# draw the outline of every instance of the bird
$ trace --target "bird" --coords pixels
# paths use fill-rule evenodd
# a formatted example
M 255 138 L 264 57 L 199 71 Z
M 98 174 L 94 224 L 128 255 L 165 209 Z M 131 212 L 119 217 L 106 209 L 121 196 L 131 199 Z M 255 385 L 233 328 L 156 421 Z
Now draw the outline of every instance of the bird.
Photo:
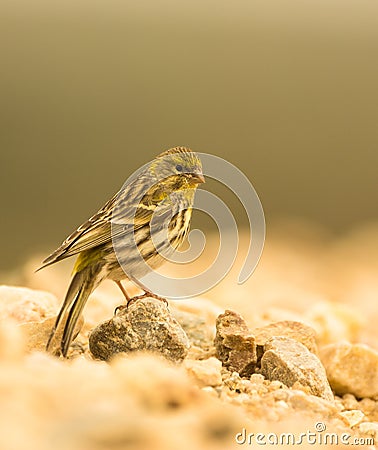
M 113 280 L 121 290 L 126 300 L 126 306 L 132 301 L 147 295 L 166 301 L 152 292 L 141 283 L 140 279 L 151 270 L 160 267 L 184 241 L 189 232 L 195 193 L 199 185 L 205 182 L 200 157 L 188 147 L 179 146 L 165 150 L 144 166 L 136 176 L 127 183 L 96 213 L 69 235 L 57 249 L 43 261 L 38 270 L 77 254 L 71 281 L 46 346 L 46 351 L 55 355 L 66 357 L 73 338 L 75 326 L 91 293 L 106 279 Z M 132 281 L 145 293 L 131 299 L 121 281 L 127 279 Z

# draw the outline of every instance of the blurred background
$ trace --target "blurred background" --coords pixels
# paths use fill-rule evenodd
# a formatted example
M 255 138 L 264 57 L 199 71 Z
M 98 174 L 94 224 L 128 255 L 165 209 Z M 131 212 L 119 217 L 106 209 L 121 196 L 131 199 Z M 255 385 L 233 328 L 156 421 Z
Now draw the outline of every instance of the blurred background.
M 48 253 L 107 200 L 133 171 L 164 149 L 178 145 L 187 145 L 200 152 L 211 153 L 225 158 L 242 169 L 251 180 L 263 204 L 268 226 L 284 216 L 319 224 L 337 235 L 377 219 L 378 115 L 378 2 L 370 0 L 236 0 L 232 2 L 202 1 L 146 0 L 137 2 L 115 0 L 99 1 L 67 0 L 63 2 L 3 0 L 0 13 L 1 175 L 0 269 L 11 269 L 35 252 Z

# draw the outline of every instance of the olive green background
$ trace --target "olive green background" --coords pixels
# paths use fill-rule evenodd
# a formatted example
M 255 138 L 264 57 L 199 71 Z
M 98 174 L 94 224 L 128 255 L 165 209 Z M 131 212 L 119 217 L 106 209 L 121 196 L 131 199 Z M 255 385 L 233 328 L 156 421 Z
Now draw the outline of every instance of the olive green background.
M 300 217 L 325 225 L 336 233 L 378 218 L 377 168 L 378 164 L 378 2 L 371 0 L 271 0 L 201 1 L 152 0 L 142 1 L 116 0 L 12 1 L 2 1 L 0 17 L 1 82 L 1 179 L 0 268 L 12 267 L 33 253 L 53 250 L 73 229 L 94 212 L 119 188 L 130 173 L 162 150 L 174 145 L 189 145 L 195 150 L 224 157 L 241 168 L 251 180 L 262 200 L 268 224 L 281 216 Z

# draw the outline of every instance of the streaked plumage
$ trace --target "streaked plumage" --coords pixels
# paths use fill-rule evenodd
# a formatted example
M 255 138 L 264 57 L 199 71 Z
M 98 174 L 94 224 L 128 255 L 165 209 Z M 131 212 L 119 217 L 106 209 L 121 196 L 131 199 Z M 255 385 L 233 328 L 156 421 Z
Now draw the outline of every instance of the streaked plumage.
M 91 292 L 105 279 L 113 279 L 127 295 L 120 283 L 121 279 L 129 278 L 144 290 L 144 286 L 137 280 L 147 273 L 147 268 L 140 260 L 139 252 L 151 268 L 158 268 L 164 261 L 184 240 L 189 229 L 195 191 L 199 183 L 204 182 L 201 163 L 197 155 L 186 147 L 176 147 L 160 154 L 139 173 L 137 177 L 125 186 L 114 196 L 94 215 L 67 238 L 57 250 L 44 260 L 42 268 L 71 256 L 78 255 L 74 268 L 73 277 L 49 340 L 46 350 L 66 356 L 77 321 Z M 163 233 L 163 224 L 169 221 L 167 237 L 162 236 L 153 242 L 151 236 L 160 236 L 159 232 Z M 58 332 L 64 327 L 60 344 L 56 342 Z M 138 250 L 128 243 L 133 236 Z M 113 249 L 116 241 L 117 254 Z M 126 274 L 120 265 L 126 268 Z

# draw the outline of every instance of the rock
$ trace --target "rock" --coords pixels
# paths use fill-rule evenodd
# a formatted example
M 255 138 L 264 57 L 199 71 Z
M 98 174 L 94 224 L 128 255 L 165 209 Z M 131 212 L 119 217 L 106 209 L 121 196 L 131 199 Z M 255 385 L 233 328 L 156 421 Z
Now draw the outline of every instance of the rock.
M 363 344 L 352 344 L 346 343 L 341 343 L 331 344 L 323 348 L 321 352 L 321 358 L 326 370 L 329 381 L 335 392 L 339 395 L 350 393 L 360 398 L 365 397 L 374 397 L 378 396 L 378 352 Z
M 353 394 L 344 394 L 342 398 L 343 409 L 346 410 L 360 409 L 359 408 L 359 403 L 358 401 Z
M 378 422 L 378 401 L 374 401 L 373 399 L 367 398 L 363 398 L 359 403 L 359 410 L 360 408 L 368 419 L 368 421 L 374 421 Z
M 256 328 L 253 332 L 255 337 L 257 346 L 264 346 L 267 342 L 267 341 L 273 337 L 286 337 L 294 339 L 307 347 L 310 352 L 317 354 L 316 334 L 314 329 L 300 322 L 284 320 L 284 321 L 276 322 L 260 328 Z
M 308 395 L 301 390 L 285 389 L 274 391 L 271 395 L 275 397 L 276 400 L 280 399 L 284 401 L 295 411 L 303 413 L 311 412 L 314 418 L 316 417 L 320 417 L 327 419 L 338 415 L 338 410 L 333 401 L 329 401 L 323 398 L 312 395 Z
M 99 325 L 89 335 L 89 348 L 94 357 L 103 360 L 108 360 L 118 353 L 145 350 L 160 353 L 168 359 L 174 361 L 182 361 L 187 354 L 190 345 L 187 336 L 177 321 L 172 317 L 166 304 L 162 301 L 151 298 L 144 298 L 131 303 L 129 307 L 120 308 L 113 318 Z
M 206 350 L 213 345 L 214 335 L 215 334 L 213 329 L 209 328 L 204 318 L 192 313 L 176 309 L 172 309 L 172 315 L 179 323 L 184 330 L 186 334 L 192 345 L 199 347 Z
M 321 418 L 328 421 L 334 418 L 341 426 L 346 427 L 345 420 L 341 420 L 338 414 L 339 411 L 334 402 L 313 395 L 309 395 L 302 391 L 289 388 L 278 381 L 270 381 L 263 378 L 261 373 L 258 378 L 256 373 L 249 380 L 241 379 L 235 371 L 232 375 L 228 371 L 229 377 L 223 377 L 224 383 L 220 391 L 220 397 L 224 400 L 232 401 L 232 403 L 244 406 L 247 412 L 248 417 L 256 423 L 259 420 L 280 423 L 290 417 L 297 422 L 299 417 L 303 424 L 305 416 L 310 420 L 311 425 Z
M 365 418 L 365 417 L 364 413 L 360 410 L 348 410 L 350 411 L 346 411 L 340 412 L 340 414 L 346 421 L 350 427 L 353 427 L 358 424 L 362 422 Z
M 31 351 L 35 350 L 40 351 L 44 351 L 52 329 L 56 321 L 56 317 L 51 317 L 39 322 L 30 322 L 19 325 L 19 327 L 25 337 L 26 351 Z M 78 321 L 75 327 L 73 336 L 76 337 L 79 333 L 83 325 L 84 321 L 83 317 L 81 316 Z M 59 334 L 57 332 L 55 340 L 57 349 L 61 348 L 60 347 L 60 342 L 63 331 L 63 326 Z
M 259 385 L 263 384 L 265 379 L 263 375 L 256 373 L 251 375 L 250 380 L 251 382 L 256 384 Z
M 0 286 L 0 320 L 7 319 L 12 319 L 19 323 L 41 321 L 48 317 L 56 314 L 56 311 L 59 305 L 55 296 L 47 292 L 29 289 L 24 287 L 4 286 Z
M 257 363 L 256 345 L 254 336 L 250 332 L 243 318 L 238 314 L 227 309 L 224 314 L 219 315 L 216 321 L 216 336 L 214 342 L 216 350 L 216 356 L 228 370 L 238 372 L 243 377 L 250 377 L 254 371 Z
M 214 325 L 209 325 L 203 316 L 202 317 L 190 312 L 180 310 L 176 308 L 172 308 L 171 311 L 174 318 L 179 322 L 186 334 L 190 342 L 190 347 L 187 358 L 193 360 L 204 360 L 214 356 L 215 354 L 214 341 L 215 329 Z
M 21 330 L 26 338 L 26 347 L 27 351 L 35 350 L 44 351 L 48 340 L 56 319 L 56 317 L 51 317 L 39 322 L 31 322 L 23 324 L 19 326 Z
M 290 387 L 299 385 L 304 387 L 310 394 L 318 396 L 330 401 L 333 400 L 333 395 L 328 382 L 324 368 L 317 357 L 312 353 L 302 344 L 293 339 L 285 337 L 275 337 L 268 341 L 264 347 L 264 353 L 261 362 L 261 373 L 270 380 L 278 380 Z
M 374 422 L 364 422 L 360 424 L 358 428 L 361 433 L 365 435 L 371 436 L 375 442 L 378 438 L 378 423 Z M 374 444 L 374 442 L 371 443 Z
M 192 378 L 194 378 L 197 383 L 200 387 L 213 386 L 218 386 L 222 384 L 221 368 L 222 366 L 221 362 L 215 357 L 212 357 L 205 360 L 195 361 L 197 360 L 185 360 L 184 365 L 187 371 Z

